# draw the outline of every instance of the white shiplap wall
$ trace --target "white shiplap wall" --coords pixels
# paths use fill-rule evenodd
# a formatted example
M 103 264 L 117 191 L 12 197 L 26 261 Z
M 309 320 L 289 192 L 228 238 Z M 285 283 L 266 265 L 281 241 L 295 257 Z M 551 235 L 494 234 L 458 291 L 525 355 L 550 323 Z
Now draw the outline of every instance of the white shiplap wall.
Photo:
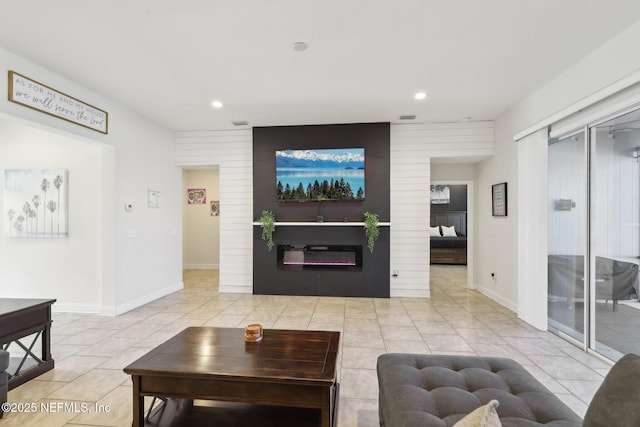
M 220 292 L 253 293 L 253 273 L 252 250 L 253 235 L 252 222 L 253 201 L 252 130 L 233 130 L 231 131 L 193 131 L 176 133 L 176 166 L 202 166 L 219 165 L 219 184 L 221 213 L 220 218 Z
M 391 270 L 398 270 L 400 276 L 390 279 L 390 292 L 392 297 L 404 296 L 419 297 L 430 297 L 429 280 L 429 239 L 428 230 L 430 210 L 429 194 L 430 178 L 430 163 L 432 157 L 481 157 L 494 155 L 494 122 L 471 122 L 415 125 L 391 125 L 391 156 L 390 160 L 391 192 Z M 228 131 L 177 132 L 176 137 L 176 165 L 181 166 L 195 166 L 218 165 L 220 169 L 221 224 L 220 229 L 220 291 L 252 293 L 252 244 L 253 240 L 252 213 L 252 132 L 248 130 Z
M 429 278 L 429 234 L 428 230 L 430 214 L 430 166 L 432 157 L 479 157 L 492 156 L 494 152 L 494 122 L 469 122 L 467 123 L 451 123 L 404 125 L 391 125 L 391 199 L 391 233 L 390 237 L 391 251 L 391 271 L 398 271 L 398 277 L 391 277 L 390 292 L 391 297 L 430 297 Z

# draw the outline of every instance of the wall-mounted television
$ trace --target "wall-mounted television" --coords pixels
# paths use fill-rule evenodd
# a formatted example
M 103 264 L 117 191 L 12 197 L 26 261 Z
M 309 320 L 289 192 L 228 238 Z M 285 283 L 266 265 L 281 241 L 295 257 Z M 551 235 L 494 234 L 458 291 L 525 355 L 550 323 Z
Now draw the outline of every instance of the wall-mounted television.
M 279 201 L 352 201 L 365 200 L 365 148 L 349 148 L 347 149 L 308 149 L 282 150 L 276 151 L 276 196 Z

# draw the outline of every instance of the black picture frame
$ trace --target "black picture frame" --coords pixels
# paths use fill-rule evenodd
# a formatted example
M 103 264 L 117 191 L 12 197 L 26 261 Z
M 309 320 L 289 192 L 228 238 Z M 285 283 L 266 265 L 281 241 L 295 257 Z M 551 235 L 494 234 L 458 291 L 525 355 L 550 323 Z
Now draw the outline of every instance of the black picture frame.
M 507 203 L 507 182 L 492 185 L 492 216 L 501 217 L 506 217 L 508 204 Z

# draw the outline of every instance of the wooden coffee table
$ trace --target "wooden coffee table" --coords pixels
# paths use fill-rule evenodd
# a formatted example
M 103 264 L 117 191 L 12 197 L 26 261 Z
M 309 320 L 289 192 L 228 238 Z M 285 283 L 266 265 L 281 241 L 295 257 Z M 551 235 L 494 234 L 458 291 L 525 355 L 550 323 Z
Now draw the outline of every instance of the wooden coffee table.
M 193 405 L 194 399 L 247 403 L 258 407 L 245 411 L 254 417 L 269 405 L 281 411 L 289 407 L 293 413 L 304 408 L 315 408 L 319 425 L 323 427 L 335 426 L 335 422 L 339 388 L 336 378 L 336 364 L 340 333 L 327 331 L 283 330 L 265 329 L 263 340 L 257 343 L 244 343 L 244 329 L 204 327 L 192 327 L 186 329 L 124 368 L 124 372 L 132 376 L 133 386 L 133 426 L 144 426 L 144 396 L 157 396 L 176 400 L 170 411 L 171 418 L 188 420 L 195 412 L 200 418 L 208 408 Z M 215 410 L 216 425 L 234 425 L 222 421 L 220 407 L 210 407 Z M 176 425 L 173 421 L 159 421 L 162 411 L 157 411 L 153 425 Z M 240 410 L 237 405 L 232 407 L 233 417 L 237 417 Z

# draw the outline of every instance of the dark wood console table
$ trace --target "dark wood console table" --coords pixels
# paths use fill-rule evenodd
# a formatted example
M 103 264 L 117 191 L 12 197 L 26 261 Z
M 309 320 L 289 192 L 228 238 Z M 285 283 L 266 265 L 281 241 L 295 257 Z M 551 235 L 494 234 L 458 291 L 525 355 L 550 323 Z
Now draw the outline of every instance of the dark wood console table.
M 56 299 L 24 299 L 0 298 L 0 348 L 7 350 L 12 343 L 23 349 L 20 356 L 10 358 L 8 389 L 10 390 L 54 368 L 54 361 L 51 356 L 50 347 L 51 338 L 50 329 L 52 321 L 51 308 Z M 41 355 L 37 356 L 33 351 L 36 343 L 39 338 L 41 339 Z M 25 344 L 21 340 L 34 334 L 33 340 L 29 344 Z
M 212 418 L 216 425 L 234 426 L 255 425 L 273 426 L 292 425 L 317 425 L 330 427 L 336 424 L 338 385 L 336 378 L 336 363 L 340 333 L 327 331 L 285 330 L 265 329 L 262 342 L 244 343 L 244 329 L 204 327 L 189 327 L 126 367 L 124 371 L 133 377 L 133 426 L 145 426 L 144 396 L 160 397 L 168 403 L 146 417 L 150 426 L 172 425 L 207 425 Z M 219 406 L 194 405 L 193 398 L 236 403 L 231 404 L 226 412 Z M 297 418 L 294 424 L 286 424 L 286 418 Z M 300 416 L 302 410 L 311 412 Z M 238 403 L 247 404 L 239 409 Z

